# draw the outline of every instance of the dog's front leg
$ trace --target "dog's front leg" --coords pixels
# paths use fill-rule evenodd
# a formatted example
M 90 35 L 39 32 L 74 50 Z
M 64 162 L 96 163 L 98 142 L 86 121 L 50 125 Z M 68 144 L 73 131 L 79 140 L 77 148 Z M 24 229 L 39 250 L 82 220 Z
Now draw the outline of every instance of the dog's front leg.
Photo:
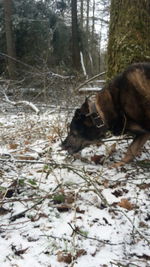
M 145 133 L 147 134 L 143 134 L 136 136 L 130 145 L 125 155 L 121 161 L 113 164 L 111 167 L 116 167 L 116 168 L 120 166 L 122 166 L 132 161 L 136 155 L 137 156 L 139 154 L 140 150 L 144 145 L 146 142 L 150 137 L 150 133 Z

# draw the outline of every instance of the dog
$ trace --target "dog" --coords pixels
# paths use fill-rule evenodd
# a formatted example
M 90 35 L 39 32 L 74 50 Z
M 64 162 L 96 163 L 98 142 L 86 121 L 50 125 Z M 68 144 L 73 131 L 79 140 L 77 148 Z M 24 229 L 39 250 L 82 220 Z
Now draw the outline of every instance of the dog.
M 120 162 L 115 163 L 114 167 L 121 166 L 131 161 L 139 154 L 140 150 L 144 145 L 149 138 L 150 140 L 150 63 L 136 63 L 131 65 L 107 84 L 106 84 L 102 90 L 97 93 L 95 103 L 91 103 L 87 98 L 80 108 L 76 110 L 70 125 L 70 130 L 68 135 L 62 144 L 63 149 L 65 149 L 71 154 L 75 153 L 82 149 L 87 145 L 95 143 L 105 137 L 107 131 L 111 131 L 113 135 L 117 136 L 130 133 L 129 134 L 133 135 L 133 139 L 126 153 Z
M 78 152 L 84 148 L 91 144 L 94 144 L 98 142 L 103 138 L 104 138 L 107 130 L 107 128 L 99 116 L 96 110 L 95 104 L 91 102 L 87 97 L 85 101 L 80 108 L 76 109 L 74 115 L 70 124 L 68 135 L 61 145 L 63 150 L 67 150 L 69 154 L 73 154 Z M 95 112 L 92 106 L 92 110 L 91 112 L 91 108 L 92 104 L 95 108 Z

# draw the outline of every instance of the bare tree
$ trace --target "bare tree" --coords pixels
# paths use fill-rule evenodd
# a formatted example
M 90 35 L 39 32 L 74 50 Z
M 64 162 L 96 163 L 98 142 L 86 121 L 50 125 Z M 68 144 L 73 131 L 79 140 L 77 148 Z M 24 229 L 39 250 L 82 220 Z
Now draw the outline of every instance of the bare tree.
M 5 19 L 5 23 L 6 41 L 7 48 L 8 60 L 8 69 L 9 75 L 11 78 L 15 78 L 15 60 L 14 62 L 15 54 L 15 48 L 13 35 L 12 26 L 12 0 L 4 0 L 3 3 L 4 3 Z
M 77 16 L 77 0 L 72 0 L 71 2 L 72 18 L 72 55 L 73 67 L 77 70 L 79 70 L 81 67 L 80 60 L 80 56 L 79 39 L 78 23 Z
M 94 37 L 95 23 L 95 0 L 93 0 L 92 13 L 92 40 Z
M 88 37 L 89 29 L 89 15 L 90 5 L 89 7 L 90 3 L 90 0 L 87 0 L 87 4 L 86 17 L 86 32 Z
M 84 4 L 84 0 L 81 0 L 80 7 L 80 21 L 81 29 L 83 29 L 83 23 L 84 13 L 83 15 L 84 11 L 83 13 L 84 9 L 83 8 Z

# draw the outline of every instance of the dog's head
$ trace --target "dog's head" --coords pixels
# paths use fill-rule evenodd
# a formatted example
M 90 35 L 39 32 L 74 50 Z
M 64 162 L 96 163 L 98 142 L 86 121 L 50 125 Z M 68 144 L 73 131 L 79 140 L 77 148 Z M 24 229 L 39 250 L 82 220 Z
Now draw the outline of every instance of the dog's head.
M 73 154 L 79 151 L 85 147 L 91 144 L 97 143 L 102 138 L 105 136 L 107 129 L 103 122 L 98 115 L 97 110 L 96 112 L 95 104 L 90 101 L 87 98 L 83 104 L 82 104 L 81 108 L 77 109 L 76 110 L 74 114 L 73 118 L 70 124 L 70 127 L 68 135 L 64 141 L 62 143 L 62 148 L 68 151 L 69 154 Z

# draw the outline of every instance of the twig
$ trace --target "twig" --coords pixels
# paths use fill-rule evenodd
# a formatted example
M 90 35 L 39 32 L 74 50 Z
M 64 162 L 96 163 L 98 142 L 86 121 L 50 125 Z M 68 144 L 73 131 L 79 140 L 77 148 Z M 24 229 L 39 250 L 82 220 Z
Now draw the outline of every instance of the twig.
M 25 213 L 34 208 L 38 205 L 41 204 L 44 199 L 42 199 L 36 203 L 29 208 L 21 212 L 10 217 L 10 220 L 13 221 L 14 221 L 19 218 L 24 216 L 25 214 Z
M 93 237 L 89 237 L 83 234 L 81 234 L 83 233 L 73 227 L 69 222 L 68 224 L 71 228 L 73 231 L 74 232 L 87 239 L 93 240 L 97 241 L 106 245 L 121 245 L 124 243 L 117 243 L 119 244 L 109 242 L 108 240 L 101 240 Z
M 113 141 L 119 142 L 125 140 L 133 140 L 133 137 L 131 137 L 123 136 L 122 138 L 118 138 L 108 139 L 103 139 L 100 141 L 104 143 L 107 142 L 115 142 Z
M 71 240 L 67 238 L 63 237 L 61 237 L 50 235 L 39 235 L 42 237 L 52 238 L 56 240 L 57 239 L 62 241 L 62 240 L 70 242 Z
M 121 267 L 127 267 L 131 265 L 136 267 L 140 267 L 141 266 L 130 262 L 129 264 L 127 263 L 128 264 L 124 264 L 120 262 L 116 261 L 117 262 L 111 261 L 110 262 L 110 263 L 116 266 Z
M 115 211 L 120 212 L 125 216 L 132 225 L 133 227 L 133 222 L 132 221 L 127 215 L 125 212 L 119 209 L 113 208 L 111 208 L 111 211 Z M 134 224 L 134 229 L 146 242 L 147 240 L 147 242 L 150 246 L 150 240 L 148 240 L 146 236 L 141 233 L 135 226 Z
M 76 86 L 75 91 L 77 91 L 78 90 L 86 84 L 87 84 L 97 78 L 107 73 L 105 72 L 101 72 L 103 73 L 100 73 L 94 76 L 82 83 L 77 87 Z

